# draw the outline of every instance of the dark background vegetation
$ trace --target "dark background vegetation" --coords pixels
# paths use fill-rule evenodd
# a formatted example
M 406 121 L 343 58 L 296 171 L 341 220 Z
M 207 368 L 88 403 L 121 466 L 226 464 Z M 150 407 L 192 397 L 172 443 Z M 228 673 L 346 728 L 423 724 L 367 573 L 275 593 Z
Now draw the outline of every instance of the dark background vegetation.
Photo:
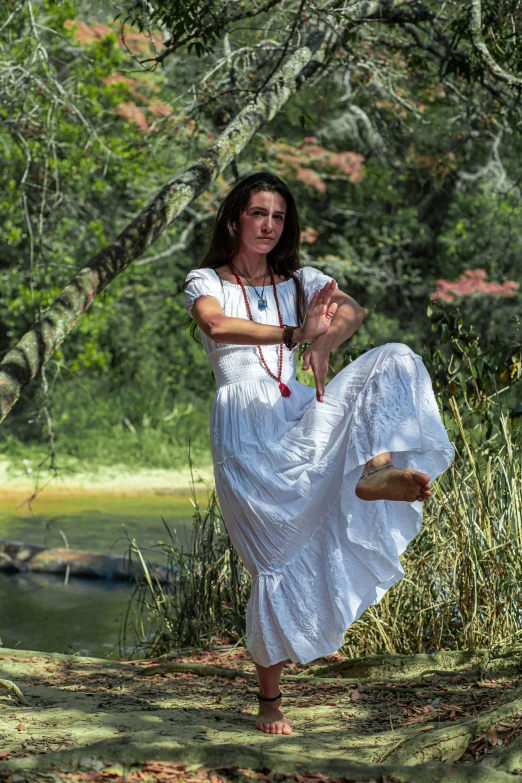
M 440 279 L 455 281 L 467 270 L 483 269 L 491 283 L 520 282 L 522 219 L 519 182 L 522 145 L 519 131 L 491 92 L 477 90 L 472 76 L 453 74 L 451 84 L 440 65 L 422 49 L 405 49 L 397 28 L 372 26 L 354 42 L 347 63 L 314 86 L 304 86 L 254 138 L 233 164 L 148 250 L 97 297 L 42 374 L 28 387 L 0 430 L 0 448 L 9 457 L 46 454 L 51 439 L 58 454 L 106 464 L 113 462 L 174 468 L 187 462 L 186 440 L 191 437 L 195 461 L 209 461 L 207 422 L 215 384 L 202 347 L 181 327 L 184 316 L 182 282 L 204 255 L 216 208 L 237 178 L 262 169 L 274 171 L 290 185 L 299 207 L 303 230 L 302 263 L 323 269 L 371 313 L 348 344 L 357 350 L 391 341 L 407 342 L 418 354 L 431 349 L 441 336 L 432 330 L 426 309 Z M 227 46 L 257 42 L 272 13 L 220 36 L 207 52 L 179 48 L 157 68 L 147 70 L 136 62 L 151 55 L 146 32 L 128 26 L 125 44 L 119 38 L 118 6 L 68 1 L 32 4 L 36 34 L 26 8 L 3 32 L 2 54 L 13 66 L 3 70 L 0 82 L 0 195 L 2 215 L 0 226 L 0 353 L 4 356 L 87 260 L 114 238 L 170 177 L 192 164 L 241 107 L 238 94 L 222 92 L 205 102 L 226 62 Z M 484 349 L 520 343 L 520 288 L 511 296 L 478 293 L 454 298 L 465 324 L 472 325 Z M 331 361 L 334 372 L 347 360 L 341 348 Z M 3 23 L 11 11 L 5 7 L 0 14 Z

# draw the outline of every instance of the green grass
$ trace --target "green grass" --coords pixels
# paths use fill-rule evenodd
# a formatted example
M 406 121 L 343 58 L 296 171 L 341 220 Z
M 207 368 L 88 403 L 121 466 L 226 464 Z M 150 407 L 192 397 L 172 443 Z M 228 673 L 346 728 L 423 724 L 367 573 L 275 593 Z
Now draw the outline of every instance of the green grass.
M 62 384 L 53 391 L 48 420 L 41 400 L 34 401 L 34 415 L 27 405 L 22 416 L 7 418 L 0 430 L 0 453 L 10 460 L 17 461 L 27 458 L 37 465 L 55 450 L 57 463 L 67 462 L 68 457 L 91 468 L 123 463 L 129 468 L 149 468 L 175 469 L 187 466 L 187 446 L 190 440 L 193 458 L 200 464 L 209 464 L 211 460 L 208 423 L 212 398 L 202 399 L 187 395 L 185 399 L 174 399 L 160 388 L 133 384 L 113 390 L 107 380 L 93 378 L 87 383 Z

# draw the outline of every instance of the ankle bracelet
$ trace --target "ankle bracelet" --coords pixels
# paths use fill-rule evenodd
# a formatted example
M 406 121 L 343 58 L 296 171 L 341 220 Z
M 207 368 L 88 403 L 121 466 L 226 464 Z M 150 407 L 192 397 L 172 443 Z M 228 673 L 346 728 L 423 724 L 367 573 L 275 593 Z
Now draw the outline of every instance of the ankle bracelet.
M 365 473 L 361 476 L 359 480 L 367 478 L 370 475 L 378 471 L 388 467 L 392 466 L 392 462 L 382 466 L 374 469 Z
M 261 694 L 256 694 L 257 698 L 262 701 L 267 701 L 269 702 L 274 701 L 280 698 L 282 698 L 282 694 L 280 691 L 277 696 L 273 697 L 266 697 L 259 695 Z

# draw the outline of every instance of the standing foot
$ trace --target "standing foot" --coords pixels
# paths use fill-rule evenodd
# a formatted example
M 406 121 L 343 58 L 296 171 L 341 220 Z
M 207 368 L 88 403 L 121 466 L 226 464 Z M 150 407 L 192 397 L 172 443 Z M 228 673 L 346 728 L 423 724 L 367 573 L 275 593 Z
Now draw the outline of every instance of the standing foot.
M 412 502 L 416 500 L 424 501 L 431 496 L 431 490 L 430 475 L 410 467 L 400 468 L 390 466 L 374 473 L 364 479 L 359 479 L 355 488 L 355 493 L 358 498 L 364 500 L 392 500 Z
M 260 702 L 259 709 L 255 724 L 257 729 L 269 734 L 284 734 L 288 735 L 293 732 L 288 721 L 284 716 L 281 708 L 282 700 L 279 699 L 273 702 Z

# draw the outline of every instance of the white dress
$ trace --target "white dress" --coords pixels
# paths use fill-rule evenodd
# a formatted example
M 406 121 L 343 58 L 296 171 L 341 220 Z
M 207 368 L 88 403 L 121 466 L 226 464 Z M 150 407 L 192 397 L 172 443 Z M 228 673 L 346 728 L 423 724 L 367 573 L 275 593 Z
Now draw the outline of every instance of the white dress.
M 341 648 L 345 631 L 370 605 L 378 603 L 388 589 L 405 575 L 399 557 L 422 527 L 422 501 L 361 501 L 353 491 L 367 460 L 380 453 L 391 452 L 394 466 L 410 466 L 429 474 L 432 481 L 449 467 L 455 453 L 440 417 L 429 376 L 421 358 L 403 343 L 390 343 L 372 349 L 345 367 L 325 387 L 324 402 L 317 402 L 315 389 L 295 380 L 296 356 L 284 347 L 282 380 L 291 389 L 291 397 L 283 398 L 277 382 L 264 369 L 256 346 L 216 343 L 201 332 L 202 342 L 214 371 L 217 388 L 210 415 L 211 446 L 217 495 L 229 536 L 252 580 L 247 613 L 247 647 L 254 661 L 265 667 L 287 659 L 306 663 Z M 213 269 L 194 269 L 186 277 L 185 306 L 189 314 L 197 296 L 214 295 L 228 316 L 248 319 L 241 286 L 222 280 Z M 291 279 L 276 285 L 284 323 L 295 324 L 295 282 Z M 256 291 L 246 286 L 254 320 L 279 325 L 272 287 L 264 288 L 269 307 L 264 311 L 258 310 Z M 308 304 L 315 290 L 333 279 L 311 266 L 298 269 Z M 277 376 L 279 345 L 262 347 L 268 366 Z

